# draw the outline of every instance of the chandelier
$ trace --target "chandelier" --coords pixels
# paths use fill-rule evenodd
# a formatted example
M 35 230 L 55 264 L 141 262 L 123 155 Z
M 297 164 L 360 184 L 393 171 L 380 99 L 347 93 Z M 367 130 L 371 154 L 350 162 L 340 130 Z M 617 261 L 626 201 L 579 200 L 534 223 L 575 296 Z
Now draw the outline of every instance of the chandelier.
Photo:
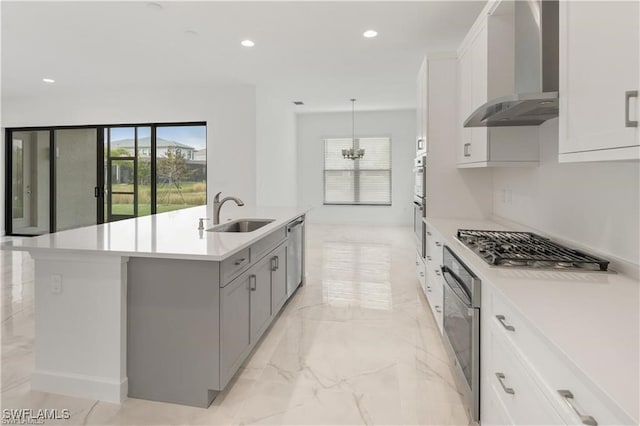
M 352 106 L 352 145 L 350 148 L 342 149 L 342 155 L 344 159 L 356 160 L 364 157 L 365 151 L 364 149 L 355 147 L 358 140 L 355 136 L 355 104 L 356 98 L 350 99 Z

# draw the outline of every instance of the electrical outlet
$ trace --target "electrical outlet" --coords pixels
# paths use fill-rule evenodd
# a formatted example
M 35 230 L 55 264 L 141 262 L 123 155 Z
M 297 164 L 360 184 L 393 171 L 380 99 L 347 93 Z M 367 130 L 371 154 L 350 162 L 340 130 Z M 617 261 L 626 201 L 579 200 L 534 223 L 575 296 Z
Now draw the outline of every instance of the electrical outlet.
M 62 293 L 62 275 L 56 274 L 51 276 L 51 293 L 54 294 L 58 294 Z

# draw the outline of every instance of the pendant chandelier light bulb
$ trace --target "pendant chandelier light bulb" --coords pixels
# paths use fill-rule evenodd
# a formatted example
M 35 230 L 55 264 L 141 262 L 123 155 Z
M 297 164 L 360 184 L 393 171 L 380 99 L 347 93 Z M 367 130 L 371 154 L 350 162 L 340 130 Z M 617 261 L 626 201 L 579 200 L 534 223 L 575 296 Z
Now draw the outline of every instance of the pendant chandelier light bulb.
M 357 146 L 359 141 L 355 136 L 355 104 L 356 98 L 350 99 L 352 106 L 352 146 L 349 148 L 342 149 L 342 155 L 344 159 L 357 160 L 363 158 L 365 150 Z

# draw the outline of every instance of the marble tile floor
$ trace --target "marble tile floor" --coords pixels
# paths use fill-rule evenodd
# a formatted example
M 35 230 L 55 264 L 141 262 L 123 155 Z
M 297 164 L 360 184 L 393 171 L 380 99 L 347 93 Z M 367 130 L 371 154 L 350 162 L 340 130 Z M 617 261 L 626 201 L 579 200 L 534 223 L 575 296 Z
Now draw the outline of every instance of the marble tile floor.
M 208 409 L 134 399 L 115 404 L 32 391 L 29 378 L 33 363 L 34 320 L 33 301 L 33 263 L 28 254 L 1 251 L 2 285 L 2 359 L 0 403 L 3 409 L 70 409 L 70 420 L 45 421 L 49 424 L 223 425 L 276 424 L 299 425 L 355 425 L 360 424 L 401 425 L 467 425 L 469 421 L 450 373 L 448 360 L 428 304 L 419 289 L 415 271 L 415 244 L 411 229 L 402 227 L 365 227 L 310 224 L 307 233 L 306 285 L 300 288 L 225 391 L 221 392 Z

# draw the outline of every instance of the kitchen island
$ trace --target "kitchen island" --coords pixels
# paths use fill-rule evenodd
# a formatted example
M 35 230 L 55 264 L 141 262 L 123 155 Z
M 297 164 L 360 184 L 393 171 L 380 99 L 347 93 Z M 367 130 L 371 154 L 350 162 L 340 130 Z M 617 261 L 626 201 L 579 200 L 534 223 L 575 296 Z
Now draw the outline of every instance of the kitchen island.
M 202 206 L 182 210 L 71 230 L 5 243 L 1 249 L 29 251 L 35 262 L 35 322 L 34 369 L 31 380 L 32 389 L 119 403 L 129 396 L 206 407 L 225 386 L 275 318 L 291 293 L 287 288 L 287 246 L 289 242 L 287 224 L 304 215 L 306 210 L 293 208 L 243 208 L 237 211 L 236 217 L 274 220 L 252 232 L 211 232 L 198 229 L 198 220 L 207 216 L 207 208 Z M 305 250 L 298 245 L 303 266 Z

